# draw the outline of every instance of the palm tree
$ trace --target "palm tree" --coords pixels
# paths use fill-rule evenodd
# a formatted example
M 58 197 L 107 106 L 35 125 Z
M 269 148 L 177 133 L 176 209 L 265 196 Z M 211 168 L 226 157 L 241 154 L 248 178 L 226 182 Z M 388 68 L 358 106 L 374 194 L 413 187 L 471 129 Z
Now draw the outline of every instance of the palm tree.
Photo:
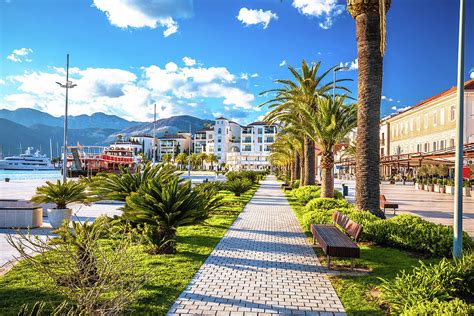
M 216 154 L 211 153 L 207 155 L 207 157 L 206 161 L 210 163 L 211 165 L 211 169 L 214 170 L 214 163 L 218 162 L 218 160 L 216 156 L 214 155 Z
M 161 159 L 163 161 L 161 162 L 168 163 L 171 161 L 172 157 L 173 156 L 169 153 L 167 153 L 163 155 Z
M 275 82 L 285 85 L 283 87 L 266 91 L 261 94 L 273 92 L 277 95 L 272 99 L 259 106 L 267 105 L 271 110 L 264 119 L 269 122 L 279 121 L 285 125 L 294 125 L 294 129 L 301 135 L 303 135 L 304 143 L 304 174 L 301 181 L 305 185 L 312 185 L 316 183 L 316 174 L 315 165 L 316 161 L 315 152 L 315 143 L 307 132 L 307 124 L 310 124 L 302 116 L 301 111 L 316 111 L 318 102 L 321 96 L 328 94 L 333 88 L 350 92 L 347 88 L 338 85 L 335 86 L 337 82 L 347 81 L 349 79 L 340 79 L 335 82 L 322 83 L 324 79 L 336 66 L 327 70 L 318 76 L 318 71 L 322 62 L 312 63 L 310 67 L 303 59 L 301 69 L 301 74 L 296 71 L 292 66 L 287 66 L 295 80 L 276 80 Z
M 184 168 L 184 164 L 186 163 L 188 158 L 186 153 L 182 152 L 183 153 L 179 153 L 175 158 L 175 162 L 179 165 L 180 170 Z
M 189 156 L 191 167 L 192 169 L 196 168 L 199 164 L 199 155 L 195 153 L 193 153 Z
M 201 168 L 201 170 L 204 170 L 204 162 L 205 162 L 207 158 L 207 154 L 203 152 L 202 152 L 198 154 L 198 158 Z
M 321 197 L 334 197 L 334 180 L 333 176 L 334 158 L 334 154 L 335 146 L 341 142 L 344 138 L 357 124 L 357 108 L 355 104 L 351 105 L 344 105 L 345 96 L 339 96 L 334 99 L 322 97 L 319 101 L 315 119 L 312 120 L 312 127 L 311 136 L 321 153 L 322 184 L 321 191 Z M 314 113 L 308 113 L 311 115 Z
M 379 162 L 380 158 L 379 147 L 380 104 L 381 100 L 382 86 L 383 57 L 385 49 L 385 16 L 391 4 L 391 0 L 347 0 L 347 8 L 349 12 L 356 21 L 356 34 L 358 49 L 358 121 L 356 167 L 356 206 L 360 209 L 368 210 L 376 214 L 379 212 L 379 197 L 380 193 L 379 180 Z

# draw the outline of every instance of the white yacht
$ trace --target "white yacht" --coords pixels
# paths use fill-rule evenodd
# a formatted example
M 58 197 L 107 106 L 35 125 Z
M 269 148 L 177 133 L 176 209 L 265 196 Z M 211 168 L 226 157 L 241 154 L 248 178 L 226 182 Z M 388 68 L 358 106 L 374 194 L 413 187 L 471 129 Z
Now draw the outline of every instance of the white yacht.
M 37 151 L 33 154 L 31 154 L 33 147 L 28 147 L 24 154 L 20 154 L 20 156 L 16 156 L 8 157 L 0 161 L 0 170 L 54 170 L 55 168 L 48 157 L 41 155 L 39 151 Z

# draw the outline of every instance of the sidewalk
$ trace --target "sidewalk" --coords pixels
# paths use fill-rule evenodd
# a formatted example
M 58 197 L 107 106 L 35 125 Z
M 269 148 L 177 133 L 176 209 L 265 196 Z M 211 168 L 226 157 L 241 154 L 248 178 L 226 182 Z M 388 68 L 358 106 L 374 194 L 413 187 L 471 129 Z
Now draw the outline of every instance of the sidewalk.
M 259 315 L 276 314 L 309 315 L 344 315 L 343 307 L 326 275 L 326 269 L 321 266 L 311 246 L 304 235 L 294 214 L 278 184 L 274 177 L 268 177 L 261 185 L 255 195 L 214 250 L 169 311 L 168 315 Z

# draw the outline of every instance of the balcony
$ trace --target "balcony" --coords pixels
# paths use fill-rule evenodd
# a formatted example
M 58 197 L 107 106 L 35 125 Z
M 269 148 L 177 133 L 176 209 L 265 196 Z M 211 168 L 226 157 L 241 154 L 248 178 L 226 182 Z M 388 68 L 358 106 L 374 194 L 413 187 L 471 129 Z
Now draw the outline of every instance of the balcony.
M 274 127 L 270 127 L 272 128 L 265 128 L 265 134 L 275 134 L 276 132 Z
M 252 143 L 252 138 L 248 137 L 242 139 L 242 143 Z

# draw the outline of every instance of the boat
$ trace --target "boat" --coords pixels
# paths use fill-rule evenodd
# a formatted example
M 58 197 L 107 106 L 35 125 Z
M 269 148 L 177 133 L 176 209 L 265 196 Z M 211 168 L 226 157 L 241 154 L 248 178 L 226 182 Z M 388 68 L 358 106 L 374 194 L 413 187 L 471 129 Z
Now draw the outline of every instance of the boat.
M 5 157 L 4 159 L 0 160 L 0 170 L 30 170 L 34 171 L 41 170 L 54 170 L 55 168 L 50 159 L 45 155 L 41 155 L 38 149 L 34 154 L 30 153 L 33 151 L 33 147 L 28 147 L 25 151 L 25 153 L 18 156 Z

